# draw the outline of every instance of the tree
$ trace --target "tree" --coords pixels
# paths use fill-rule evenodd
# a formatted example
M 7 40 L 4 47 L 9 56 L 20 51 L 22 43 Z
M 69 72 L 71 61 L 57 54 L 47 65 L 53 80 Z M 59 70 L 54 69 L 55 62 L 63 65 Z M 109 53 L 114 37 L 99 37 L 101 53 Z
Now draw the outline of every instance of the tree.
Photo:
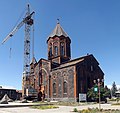
M 111 98 L 111 93 L 110 89 L 106 86 L 104 88 L 104 94 L 103 92 L 104 97 L 109 98 Z
M 87 95 L 89 101 L 97 101 L 99 97 L 98 94 L 98 93 L 99 92 L 95 91 L 94 90 L 95 87 L 92 87 L 92 88 L 88 90 Z M 96 88 L 97 88 L 97 87 L 96 86 Z
M 117 91 L 117 87 L 115 82 L 113 82 L 111 90 L 112 94 L 112 96 L 116 96 L 115 92 Z
M 97 101 L 98 103 L 99 95 L 98 90 L 95 91 L 95 88 L 98 88 L 96 85 L 95 86 L 88 90 L 87 96 L 89 101 Z M 102 85 L 100 88 L 100 95 L 101 101 L 106 100 L 106 98 L 110 98 L 111 97 L 110 90 L 110 88 L 109 90 L 107 86 L 103 87 Z

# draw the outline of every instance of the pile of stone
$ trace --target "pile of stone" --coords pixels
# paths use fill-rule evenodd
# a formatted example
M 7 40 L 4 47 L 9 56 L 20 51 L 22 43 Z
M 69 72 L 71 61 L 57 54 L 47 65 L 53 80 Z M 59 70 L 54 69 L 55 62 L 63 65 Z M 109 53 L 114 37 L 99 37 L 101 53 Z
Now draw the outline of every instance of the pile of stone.
M 0 101 L 0 104 L 8 104 L 8 102 L 13 102 L 13 100 L 9 98 L 7 94 L 6 93 Z

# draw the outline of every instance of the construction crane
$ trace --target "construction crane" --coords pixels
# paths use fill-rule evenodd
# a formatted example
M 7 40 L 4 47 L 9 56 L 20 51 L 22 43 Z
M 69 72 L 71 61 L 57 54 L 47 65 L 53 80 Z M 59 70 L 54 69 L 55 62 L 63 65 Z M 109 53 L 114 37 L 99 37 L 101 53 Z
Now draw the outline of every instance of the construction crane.
M 2 44 L 3 44 L 15 34 L 24 24 L 25 26 L 25 30 L 24 45 L 24 58 L 23 73 L 23 78 L 25 81 L 30 74 L 30 35 L 31 29 L 30 29 L 33 24 L 34 24 L 33 21 L 32 17 L 35 12 L 33 11 L 34 12 L 30 13 L 30 8 L 28 3 L 27 7 L 27 11 L 25 17 L 26 18 L 22 18 L 24 19 L 16 26 L 12 29 L 12 30 L 6 37 L 3 41 Z M 28 87 L 26 83 L 24 83 L 24 89 L 23 90 L 27 88 Z

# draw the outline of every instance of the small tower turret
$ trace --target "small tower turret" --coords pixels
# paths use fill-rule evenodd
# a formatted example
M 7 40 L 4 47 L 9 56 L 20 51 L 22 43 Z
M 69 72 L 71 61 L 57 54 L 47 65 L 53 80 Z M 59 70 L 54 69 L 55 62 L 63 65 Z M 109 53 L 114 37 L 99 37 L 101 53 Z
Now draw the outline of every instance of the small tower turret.
M 67 61 L 71 59 L 71 55 L 70 46 L 71 41 L 69 37 L 65 31 L 64 31 L 59 22 L 57 22 L 57 24 L 55 28 L 51 34 L 49 36 L 47 40 L 48 48 L 48 60 L 52 60 L 50 61 L 60 64 Z

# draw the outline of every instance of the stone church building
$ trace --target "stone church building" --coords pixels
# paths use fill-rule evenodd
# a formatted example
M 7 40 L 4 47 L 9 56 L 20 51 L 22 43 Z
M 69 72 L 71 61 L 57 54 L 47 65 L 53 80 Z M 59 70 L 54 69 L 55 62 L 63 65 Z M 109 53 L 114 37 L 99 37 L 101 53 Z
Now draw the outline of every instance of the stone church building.
M 31 69 L 30 75 L 26 81 L 27 84 L 32 87 L 36 89 L 38 93 L 38 98 L 42 98 L 41 97 L 52 100 L 58 100 L 65 101 L 63 100 L 77 101 L 79 96 L 79 93 L 87 93 L 88 89 L 92 87 L 94 85 L 93 81 L 98 78 L 102 79 L 104 78 L 104 74 L 100 67 L 99 68 L 99 64 L 95 57 L 91 54 L 88 54 L 85 56 L 80 57 L 75 59 L 71 59 L 71 40 L 67 33 L 64 31 L 59 22 L 56 26 L 55 28 L 51 34 L 49 36 L 47 40 L 48 50 L 48 59 L 44 59 L 42 58 L 37 62 L 35 58 L 33 58 L 31 63 L 30 66 L 30 71 Z M 23 82 L 23 86 L 25 84 L 24 80 Z

